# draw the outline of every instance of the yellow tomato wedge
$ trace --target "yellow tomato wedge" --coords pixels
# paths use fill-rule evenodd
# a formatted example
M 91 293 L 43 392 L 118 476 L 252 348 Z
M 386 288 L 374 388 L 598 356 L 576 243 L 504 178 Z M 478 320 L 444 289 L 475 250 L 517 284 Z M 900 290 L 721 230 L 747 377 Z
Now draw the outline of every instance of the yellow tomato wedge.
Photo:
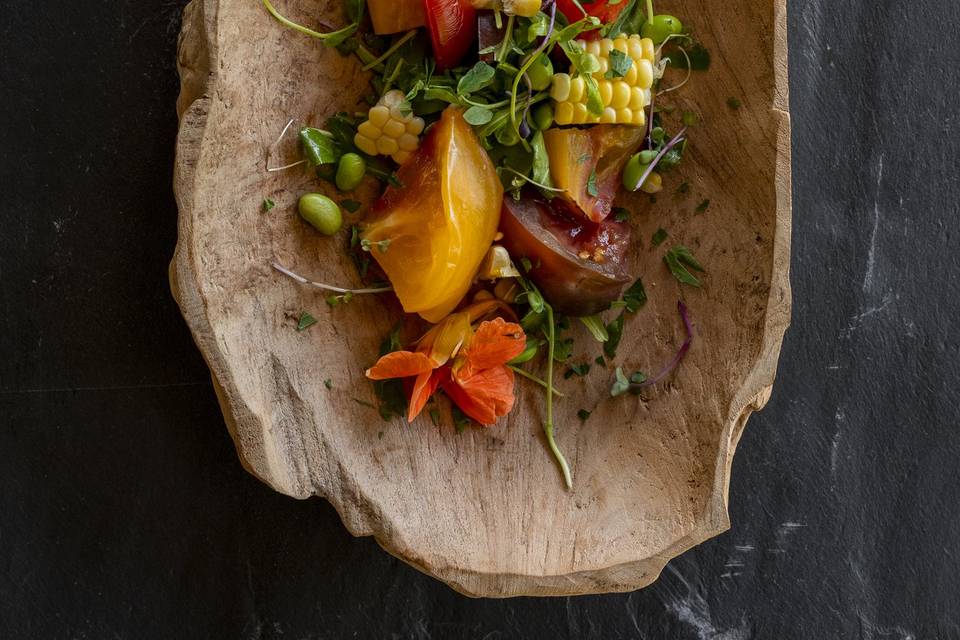
M 554 185 L 562 190 L 561 197 L 571 203 L 585 217 L 594 222 L 600 222 L 610 214 L 624 166 L 641 143 L 645 135 L 643 128 L 619 125 L 598 125 L 588 129 L 568 128 L 551 128 L 544 133 L 544 141 L 549 158 L 551 175 Z
M 372 208 L 370 218 L 361 236 L 368 244 L 374 257 L 388 276 L 405 311 L 419 314 L 427 321 L 437 323 L 456 308 L 469 288 L 480 265 L 492 244 L 499 222 L 503 189 L 492 163 L 459 109 L 450 106 L 442 115 L 440 121 L 433 126 L 418 150 L 397 172 L 402 187 L 389 186 L 382 197 Z

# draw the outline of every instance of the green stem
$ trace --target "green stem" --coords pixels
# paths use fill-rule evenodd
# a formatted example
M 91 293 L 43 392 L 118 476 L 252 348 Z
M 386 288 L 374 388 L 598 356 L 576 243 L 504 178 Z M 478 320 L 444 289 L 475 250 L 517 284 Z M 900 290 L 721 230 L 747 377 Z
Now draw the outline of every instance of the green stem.
M 654 20 L 655 15 L 653 5 L 653 0 L 646 0 L 647 11 L 648 15 L 648 20 L 652 27 Z
M 523 179 L 527 182 L 542 189 L 547 191 L 560 193 L 564 191 L 563 189 L 552 187 L 539 183 L 506 165 L 500 168 L 509 172 Z
M 510 15 L 506 24 L 505 35 L 502 41 L 500 50 L 496 56 L 496 60 L 499 62 L 505 60 L 508 52 L 509 44 L 512 40 L 512 33 L 514 25 L 515 15 Z
M 522 369 L 515 365 L 507 365 L 509 369 L 521 376 L 528 379 L 544 388 L 548 388 L 548 383 L 544 380 Z M 565 397 L 565 395 L 555 389 L 553 389 L 553 393 L 558 397 Z
M 414 29 L 409 31 L 377 58 L 363 67 L 362 70 L 366 71 L 371 69 L 387 59 L 408 41 L 416 35 L 417 31 L 418 30 Z
M 353 33 L 359 26 L 355 23 L 336 31 L 325 33 L 318 32 L 301 25 L 290 20 L 280 14 L 271 3 L 270 0 L 262 0 L 265 7 L 272 16 L 282 24 L 288 27 L 310 36 L 323 40 L 340 36 L 347 36 Z
M 553 413 L 553 373 L 555 338 L 555 326 L 552 305 L 546 304 L 545 308 L 547 313 L 548 331 L 548 352 L 547 379 L 550 384 L 546 388 L 546 409 L 547 417 L 543 427 L 549 446 L 555 457 L 563 475 L 565 484 L 568 489 L 572 489 L 572 481 L 569 466 L 557 445 L 554 436 Z

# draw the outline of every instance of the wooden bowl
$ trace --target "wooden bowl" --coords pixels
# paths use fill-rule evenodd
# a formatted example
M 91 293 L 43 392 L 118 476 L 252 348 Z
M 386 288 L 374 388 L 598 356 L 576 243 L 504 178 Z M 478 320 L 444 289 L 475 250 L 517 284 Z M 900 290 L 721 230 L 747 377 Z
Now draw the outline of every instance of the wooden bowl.
M 358 285 L 357 273 L 340 240 L 321 238 L 295 215 L 298 194 L 328 188 L 302 170 L 266 173 L 266 151 L 289 118 L 317 125 L 336 110 L 354 110 L 367 82 L 356 61 L 276 23 L 257 1 L 194 0 L 185 11 L 178 58 L 182 84 L 175 178 L 180 237 L 171 267 L 172 290 L 210 368 L 225 418 L 245 468 L 278 491 L 297 498 L 319 495 L 331 501 L 353 535 L 372 535 L 389 552 L 465 594 L 481 596 L 558 595 L 634 590 L 653 582 L 669 559 L 728 528 L 727 497 L 732 456 L 748 416 L 768 401 L 784 329 L 789 324 L 790 132 L 787 99 L 785 0 L 660 0 L 659 7 L 692 23 L 714 58 L 710 71 L 679 92 L 680 104 L 698 111 L 703 123 L 693 131 L 690 157 L 652 208 L 645 196 L 633 202 L 638 273 L 643 276 L 651 302 L 629 321 L 616 364 L 627 370 L 656 370 L 672 356 L 685 335 L 676 308 L 679 297 L 688 304 L 697 335 L 687 358 L 671 378 L 640 396 L 608 398 L 612 369 L 595 366 L 588 377 L 557 381 L 566 398 L 557 403 L 558 440 L 572 465 L 575 487 L 566 491 L 542 436 L 543 394 L 520 380 L 517 408 L 495 427 L 456 433 L 451 426 L 434 427 L 429 419 L 385 423 L 366 403 L 374 400 L 364 372 L 396 317 L 396 305 L 381 297 L 362 297 L 329 310 L 321 293 L 294 283 L 271 269 L 273 259 L 326 282 Z M 681 288 L 661 262 L 664 248 L 685 243 L 707 268 L 702 289 Z M 293 19 L 313 25 L 324 13 L 339 24 L 339 3 L 288 0 L 282 9 Z M 577 322 L 575 362 L 591 361 L 600 351 Z M 320 322 L 302 333 L 294 329 L 302 310 L 310 311 Z M 666 243 L 655 250 L 648 239 L 659 226 L 671 233 Z M 684 198 L 670 194 L 683 179 L 692 187 Z M 584 424 L 576 416 L 582 407 L 593 412 Z M 263 198 L 273 198 L 277 207 L 264 213 Z M 704 198 L 711 201 L 706 213 L 694 212 Z M 743 103 L 738 110 L 727 105 L 730 96 Z

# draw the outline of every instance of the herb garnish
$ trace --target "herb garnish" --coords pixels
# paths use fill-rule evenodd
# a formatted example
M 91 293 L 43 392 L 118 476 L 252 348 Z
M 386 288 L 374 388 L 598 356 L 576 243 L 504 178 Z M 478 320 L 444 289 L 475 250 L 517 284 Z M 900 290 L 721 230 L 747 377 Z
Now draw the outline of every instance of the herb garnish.
M 262 208 L 263 212 L 267 212 L 274 208 L 275 203 L 272 199 L 268 198 L 264 198 L 262 204 Z
M 304 311 L 299 315 L 298 323 L 296 329 L 299 332 L 304 330 L 312 326 L 318 322 L 316 318 L 312 316 L 309 312 Z
M 681 245 L 676 245 L 668 251 L 664 258 L 669 269 L 675 278 L 682 283 L 697 287 L 701 286 L 700 281 L 690 273 L 689 269 L 701 272 L 705 272 L 705 270 L 697 261 L 689 250 L 685 247 Z

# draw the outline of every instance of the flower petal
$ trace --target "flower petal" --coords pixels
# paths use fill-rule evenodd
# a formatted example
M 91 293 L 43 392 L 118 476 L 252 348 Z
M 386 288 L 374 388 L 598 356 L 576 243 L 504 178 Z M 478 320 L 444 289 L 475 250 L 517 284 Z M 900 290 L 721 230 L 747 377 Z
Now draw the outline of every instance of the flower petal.
M 496 366 L 465 378 L 458 376 L 445 380 L 442 384 L 444 390 L 463 412 L 481 424 L 486 425 L 493 424 L 499 416 L 507 415 L 512 409 L 515 400 L 514 391 L 514 373 L 505 366 Z
M 408 414 L 408 422 L 412 423 L 421 412 L 433 394 L 444 379 L 449 377 L 449 368 L 444 367 L 418 375 L 413 385 L 410 396 Z
M 445 363 L 460 350 L 461 346 L 469 341 L 473 333 L 470 316 L 464 313 L 456 313 L 450 315 L 428 331 L 417 343 L 417 351 L 428 354 L 439 366 Z
M 526 339 L 523 329 L 517 324 L 507 322 L 499 318 L 481 323 L 468 346 L 463 350 L 465 377 L 471 376 L 483 370 L 503 365 L 523 352 L 526 346 Z
M 417 376 L 423 373 L 432 371 L 438 365 L 424 353 L 404 351 L 396 351 L 385 355 L 379 359 L 377 363 L 366 371 L 366 376 L 373 380 L 381 380 Z

